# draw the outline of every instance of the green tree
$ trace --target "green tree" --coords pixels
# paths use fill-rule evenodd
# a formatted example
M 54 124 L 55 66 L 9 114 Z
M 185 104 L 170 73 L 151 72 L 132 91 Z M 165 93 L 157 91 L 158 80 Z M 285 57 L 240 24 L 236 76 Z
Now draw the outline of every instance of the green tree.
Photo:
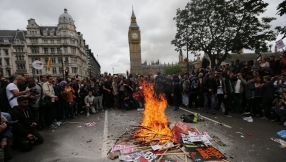
M 211 1 L 207 0 L 193 0 L 188 3 L 184 9 L 178 9 L 174 20 L 176 21 L 177 31 L 175 38 L 171 43 L 175 45 L 176 50 L 187 47 L 186 50 L 191 51 L 202 51 L 209 56 L 213 68 L 216 65 L 220 65 L 222 61 L 226 59 L 231 52 L 237 52 L 244 48 L 253 50 L 256 49 L 265 50 L 267 49 L 267 45 L 266 41 L 271 41 L 276 39 L 274 32 L 270 28 L 270 22 L 276 18 L 270 17 L 264 17 L 259 19 L 258 16 L 264 12 L 268 4 L 260 0 L 215 0 Z
M 167 75 L 178 74 L 182 72 L 182 67 L 178 65 L 174 66 L 172 66 L 166 67 L 164 69 L 164 73 Z
M 282 16 L 286 14 L 286 0 L 285 0 L 279 4 L 277 8 L 278 12 L 276 13 L 280 16 Z M 283 35 L 282 38 L 283 40 L 286 36 L 286 26 L 282 27 L 281 26 L 277 26 L 275 29 L 278 31 L 278 34 L 282 34 Z

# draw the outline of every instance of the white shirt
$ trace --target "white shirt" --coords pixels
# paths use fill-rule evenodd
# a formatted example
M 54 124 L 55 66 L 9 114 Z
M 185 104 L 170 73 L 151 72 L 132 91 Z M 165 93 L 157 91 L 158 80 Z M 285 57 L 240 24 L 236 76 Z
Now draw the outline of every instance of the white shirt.
M 18 90 L 19 91 L 18 87 L 14 83 L 10 83 L 6 88 L 6 92 L 7 98 L 9 103 L 11 107 L 12 109 L 14 106 L 18 106 L 17 98 L 19 97 L 15 97 L 14 96 L 14 94 L 10 91 L 14 90 Z M 11 101 L 9 102 L 9 101 L 12 97 L 14 97 Z
M 221 88 L 217 88 L 217 94 L 224 94 L 223 91 L 223 89 Z M 219 80 L 220 84 L 219 86 L 222 86 L 222 82 L 223 81 Z
M 242 80 L 238 79 L 235 86 L 235 93 L 240 93 L 240 87 L 241 81 Z

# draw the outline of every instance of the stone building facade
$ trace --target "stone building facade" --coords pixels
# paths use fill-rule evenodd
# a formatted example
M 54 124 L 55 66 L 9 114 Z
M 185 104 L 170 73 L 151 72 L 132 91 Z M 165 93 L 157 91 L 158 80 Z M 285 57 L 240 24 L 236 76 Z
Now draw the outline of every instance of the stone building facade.
M 90 56 L 93 53 L 87 54 L 86 44 L 82 34 L 76 30 L 73 18 L 67 13 L 67 9 L 64 9 L 64 13 L 59 16 L 58 22 L 58 26 L 39 26 L 33 18 L 29 19 L 28 24 L 25 31 L 16 30 L 16 31 L 11 30 L 7 31 L 3 30 L 0 31 L 0 51 L 1 57 L 0 68 L 0 72 L 6 77 L 14 73 L 22 73 L 27 72 L 34 75 L 36 77 L 47 73 L 57 77 L 62 77 L 66 68 L 68 71 L 69 77 L 73 77 L 77 74 L 79 78 L 83 78 L 89 76 L 89 71 L 95 71 L 100 73 L 100 65 L 94 57 Z M 36 60 L 43 61 L 44 67 L 42 70 L 37 70 L 32 67 L 32 62 Z M 51 58 L 51 67 L 50 71 L 47 71 L 48 58 Z M 93 66 L 88 64 L 97 63 Z

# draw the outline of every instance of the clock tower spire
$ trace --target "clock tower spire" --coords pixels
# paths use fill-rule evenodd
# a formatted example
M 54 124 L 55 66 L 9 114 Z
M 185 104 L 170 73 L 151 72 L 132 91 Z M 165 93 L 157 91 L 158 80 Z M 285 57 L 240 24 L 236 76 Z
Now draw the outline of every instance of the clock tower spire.
M 131 74 L 142 74 L 141 55 L 141 39 L 140 30 L 136 20 L 136 17 L 134 13 L 133 6 L 132 8 L 131 22 L 130 24 L 128 33 L 128 37 L 130 54 L 130 68 Z

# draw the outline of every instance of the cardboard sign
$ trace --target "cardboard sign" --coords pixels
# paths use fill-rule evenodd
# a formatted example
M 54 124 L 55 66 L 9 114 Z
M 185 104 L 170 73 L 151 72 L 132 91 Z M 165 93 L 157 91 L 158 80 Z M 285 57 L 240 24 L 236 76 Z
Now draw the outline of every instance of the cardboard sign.
M 194 148 L 190 153 L 191 156 L 194 161 L 212 161 L 216 160 L 217 161 L 222 160 L 220 161 L 227 159 L 221 152 L 216 149 L 212 147 L 208 147 L 204 148 L 196 147 L 198 148 Z
M 112 146 L 112 148 L 111 152 L 117 151 L 118 150 L 122 150 L 130 148 L 130 147 L 134 145 L 131 144 L 123 144 L 119 145 L 116 145 Z
M 144 158 L 149 162 L 151 162 L 157 158 L 157 155 L 152 152 L 148 151 L 150 152 L 146 152 L 144 155 Z
M 144 156 L 144 153 L 142 152 L 136 152 L 128 155 L 130 156 L 128 157 L 131 157 L 133 161 L 137 160 L 142 156 Z
M 181 143 L 186 144 L 192 144 L 192 142 L 190 136 L 185 134 L 181 133 Z
M 162 159 L 158 162 L 180 162 L 178 160 L 168 159 Z
M 282 39 L 280 41 L 279 39 L 276 43 L 277 48 L 280 49 L 285 47 L 285 45 Z
M 97 123 L 98 122 L 87 122 L 89 123 L 85 123 L 84 126 L 87 127 L 95 126 Z
M 178 121 L 175 125 L 173 129 L 175 129 L 180 132 L 186 134 L 188 134 L 189 128 L 189 126 L 184 123 L 180 121 Z

